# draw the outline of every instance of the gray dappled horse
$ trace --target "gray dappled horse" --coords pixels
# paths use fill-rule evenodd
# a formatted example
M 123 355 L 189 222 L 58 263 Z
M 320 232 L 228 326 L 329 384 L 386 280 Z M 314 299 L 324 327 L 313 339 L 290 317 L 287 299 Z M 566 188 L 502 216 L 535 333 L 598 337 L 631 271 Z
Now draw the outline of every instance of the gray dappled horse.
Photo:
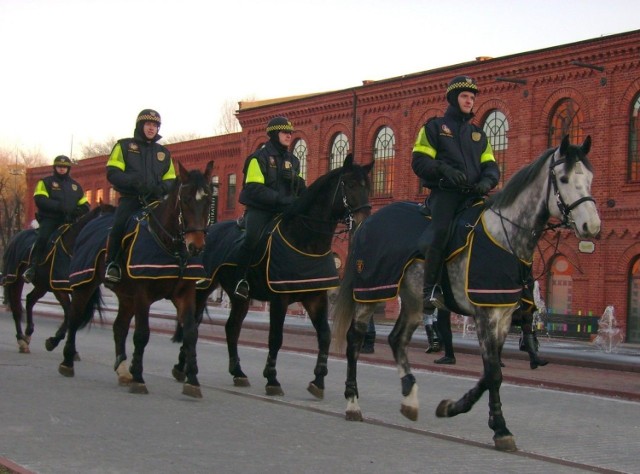
M 483 218 L 485 227 L 502 247 L 523 261 L 531 261 L 537 242 L 546 230 L 561 226 L 573 229 L 578 238 L 596 237 L 600 230 L 600 221 L 594 199 L 590 196 L 593 171 L 587 157 L 592 140 L 588 136 L 581 146 L 571 145 L 567 136 L 558 148 L 548 150 L 535 161 L 521 169 L 509 180 L 504 189 L 488 200 Z M 508 429 L 501 409 L 500 390 L 502 375 L 499 357 L 511 323 L 511 316 L 516 306 L 474 306 L 465 294 L 465 274 L 468 265 L 467 252 L 461 252 L 447 262 L 447 272 L 455 302 L 448 301 L 447 306 L 456 306 L 462 310 L 462 314 L 474 316 L 484 367 L 483 373 L 477 384 L 458 401 L 442 400 L 436 410 L 437 417 L 452 417 L 469 411 L 485 391 L 489 390 L 489 426 L 494 432 L 494 443 L 497 450 L 512 451 L 517 449 L 513 435 Z M 418 416 L 417 384 L 411 372 L 406 349 L 413 333 L 422 321 L 423 299 L 422 293 L 423 271 L 423 260 L 414 261 L 406 269 L 400 285 L 401 310 L 389 339 L 401 378 L 403 398 L 401 411 L 404 416 L 415 421 Z M 375 303 L 354 302 L 353 290 L 355 263 L 349 258 L 336 304 L 334 315 L 334 336 L 338 344 L 346 342 L 348 364 L 345 394 L 347 401 L 346 420 L 363 420 L 358 400 L 356 373 L 357 359 L 368 322 L 375 308 Z M 367 220 L 367 226 L 375 225 L 376 213 Z M 550 218 L 558 219 L 561 224 L 548 224 Z M 387 232 L 388 238 L 394 240 L 394 232 Z

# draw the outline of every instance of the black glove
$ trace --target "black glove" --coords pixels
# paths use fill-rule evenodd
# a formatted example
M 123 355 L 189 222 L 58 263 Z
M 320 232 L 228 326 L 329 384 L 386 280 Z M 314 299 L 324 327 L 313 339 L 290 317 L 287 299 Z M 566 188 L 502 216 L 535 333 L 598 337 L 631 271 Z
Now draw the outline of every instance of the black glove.
M 282 207 L 287 207 L 291 205 L 295 201 L 295 197 L 293 196 L 279 196 L 278 200 L 278 204 Z
M 64 216 L 64 222 L 67 223 L 71 223 L 75 221 L 75 219 L 73 213 L 65 213 Z
M 140 183 L 137 187 L 138 194 L 142 196 L 146 196 L 150 194 L 151 192 L 150 186 L 145 183 Z
M 485 195 L 492 189 L 493 185 L 492 181 L 488 178 L 484 178 L 474 185 L 474 190 L 477 194 L 481 195 Z
M 161 197 L 165 194 L 164 191 L 163 187 L 160 183 L 156 185 L 151 185 L 150 188 L 150 194 L 156 197 Z
M 290 181 L 294 178 L 294 174 L 292 168 L 284 168 L 281 172 L 281 178 L 286 181 Z
M 73 212 L 73 217 L 76 218 L 77 218 L 83 215 L 84 213 L 84 208 L 80 206 L 78 206 Z
M 439 170 L 443 177 L 445 178 L 455 186 L 461 186 L 467 184 L 467 178 L 464 172 L 456 169 L 449 165 L 442 163 L 440 166 Z

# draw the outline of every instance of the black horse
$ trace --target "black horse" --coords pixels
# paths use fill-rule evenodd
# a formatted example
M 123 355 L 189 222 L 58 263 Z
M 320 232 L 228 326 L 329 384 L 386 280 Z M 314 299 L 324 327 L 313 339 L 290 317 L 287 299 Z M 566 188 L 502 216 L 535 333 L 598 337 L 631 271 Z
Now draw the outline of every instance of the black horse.
M 64 319 L 54 336 L 48 338 L 45 343 L 46 350 L 52 351 L 65 336 L 70 305 L 69 268 L 69 260 L 72 255 L 75 241 L 81 230 L 90 222 L 101 215 L 114 212 L 114 206 L 101 203 L 73 223 L 63 224 L 53 236 L 55 240 L 47 252 L 45 260 L 37 265 L 35 277 L 32 283 L 33 289 L 26 295 L 26 327 L 24 333 L 21 325 L 23 310 L 21 299 L 25 281 L 22 277 L 23 270 L 28 266 L 31 246 L 36 236 L 36 230 L 30 229 L 19 232 L 10 242 L 5 252 L 4 264 L 5 268 L 3 284 L 5 296 L 14 319 L 19 352 L 30 353 L 29 343 L 35 328 L 33 320 L 33 307 L 50 290 L 63 309 Z M 13 271 L 6 271 L 10 265 Z
M 328 306 L 327 289 L 338 285 L 331 247 L 338 223 L 345 220 L 349 223 L 348 228 L 364 219 L 370 212 L 371 207 L 368 200 L 370 185 L 369 176 L 373 163 L 362 166 L 353 163 L 353 156 L 348 155 L 341 168 L 337 168 L 318 178 L 278 221 L 271 233 L 281 239 L 298 254 L 317 257 L 318 263 L 329 260 L 332 276 L 328 287 L 325 281 L 315 281 L 306 289 L 278 289 L 276 283 L 266 274 L 269 270 L 269 259 L 274 257 L 273 248 L 271 253 L 264 252 L 258 262 L 254 262 L 249 272 L 250 298 L 269 302 L 270 327 L 269 334 L 269 352 L 263 374 L 267 380 L 266 391 L 267 395 L 282 395 L 283 391 L 277 379 L 276 360 L 283 341 L 283 329 L 287 306 L 298 301 L 304 306 L 317 333 L 319 351 L 314 372 L 315 377 L 307 389 L 318 398 L 323 398 L 328 355 L 331 338 L 328 320 Z M 234 220 L 216 224 L 210 227 L 205 248 L 205 268 L 213 280 L 208 289 L 197 291 L 197 311 L 201 319 L 209 295 L 219 284 L 230 298 L 231 308 L 225 328 L 229 357 L 229 370 L 236 386 L 249 386 L 249 380 L 241 368 L 238 353 L 238 341 L 243 321 L 249 309 L 249 302 L 233 296 L 236 282 L 236 264 L 218 266 L 211 261 L 221 253 L 229 249 L 224 247 L 242 234 Z M 286 265 L 293 269 L 288 279 L 293 281 L 308 277 L 287 257 Z M 183 377 L 185 354 L 181 347 L 179 362 L 173 369 L 174 377 L 181 381 Z
M 499 193 L 492 197 L 473 227 L 471 236 L 475 240 L 490 236 L 496 247 L 509 256 L 499 264 L 490 261 L 482 276 L 493 284 L 489 276 L 496 275 L 503 280 L 511 276 L 507 270 L 513 266 L 519 268 L 520 262 L 531 262 L 537 241 L 545 230 L 562 226 L 572 229 L 579 238 L 595 237 L 600 232 L 600 220 L 594 199 L 590 194 L 593 170 L 587 156 L 592 143 L 589 136 L 582 145 L 571 145 L 566 136 L 558 148 L 548 150 L 536 160 L 516 173 Z M 508 429 L 501 409 L 500 390 L 502 379 L 500 356 L 522 288 L 522 280 L 511 286 L 512 280 L 500 281 L 492 287 L 467 288 L 468 277 L 476 259 L 470 257 L 471 251 L 461 250 L 451 254 L 446 265 L 445 293 L 447 306 L 459 313 L 474 316 L 485 371 L 475 386 L 457 401 L 443 399 L 436 411 L 437 417 L 452 417 L 469 411 L 485 391 L 489 391 L 489 426 L 494 432 L 495 449 L 509 451 L 516 450 L 515 438 Z M 372 233 L 355 236 L 334 311 L 334 335 L 338 343 L 346 343 L 348 364 L 345 396 L 347 400 L 346 419 L 362 420 L 356 376 L 357 361 L 367 325 L 377 303 L 354 299 L 354 292 L 366 287 L 374 288 L 372 281 L 358 281 L 359 270 L 367 267 L 366 262 L 358 264 L 353 257 L 363 245 L 376 246 L 378 256 L 387 256 L 394 247 L 392 240 L 398 240 L 398 235 L 411 231 L 397 224 L 393 232 L 388 232 L 389 222 L 385 217 L 397 217 L 405 204 L 393 203 L 372 215 L 358 231 Z M 400 374 L 403 398 L 401 413 L 412 421 L 418 418 L 417 385 L 409 364 L 407 346 L 413 333 L 422 320 L 423 301 L 422 290 L 424 264 L 421 259 L 411 257 L 409 261 L 397 261 L 403 273 L 397 287 L 401 301 L 400 314 L 388 339 Z M 510 293 L 516 297 L 511 305 L 494 301 L 477 302 L 483 293 Z M 559 220 L 560 224 L 547 224 L 551 217 Z M 417 240 L 406 239 L 412 247 L 417 247 Z
M 197 279 L 183 273 L 189 271 L 189 257 L 197 255 L 204 249 L 206 232 L 209 222 L 211 198 L 211 175 L 214 166 L 211 160 L 203 173 L 198 170 L 187 171 L 181 164 L 177 162 L 178 176 L 168 196 L 155 206 L 147 206 L 144 220 L 152 239 L 149 245 L 153 251 L 173 258 L 174 264 L 166 265 L 147 265 L 156 272 L 158 267 L 165 267 L 168 273 L 157 276 L 134 276 L 135 268 L 131 266 L 132 251 L 124 268 L 121 283 L 107 285 L 116 293 L 118 301 L 118 312 L 113 325 L 116 358 L 115 367 L 121 385 L 129 385 L 131 393 L 148 393 L 143 377 L 143 355 L 150 336 L 149 321 L 149 310 L 152 303 L 161 299 L 170 299 L 177 309 L 178 321 L 185 327 L 186 381 L 183 387 L 183 394 L 198 398 L 202 397 L 197 375 L 198 370 L 196 356 L 197 330 L 195 315 L 195 286 Z M 59 366 L 59 373 L 70 378 L 74 375 L 73 358 L 77 330 L 87 324 L 93 316 L 94 309 L 99 309 L 100 284 L 104 281 L 105 260 L 95 255 L 95 267 L 86 273 L 90 276 L 79 283 L 72 282 L 72 310 L 70 316 L 67 340 L 64 350 L 64 360 Z M 125 364 L 127 358 L 125 345 L 131 321 L 135 315 L 134 352 L 129 370 Z M 130 246 L 135 245 L 135 239 L 125 239 L 123 245 L 125 254 L 129 254 Z M 101 240 L 98 254 L 104 253 L 105 242 Z M 199 279 L 205 275 L 200 264 L 201 273 Z

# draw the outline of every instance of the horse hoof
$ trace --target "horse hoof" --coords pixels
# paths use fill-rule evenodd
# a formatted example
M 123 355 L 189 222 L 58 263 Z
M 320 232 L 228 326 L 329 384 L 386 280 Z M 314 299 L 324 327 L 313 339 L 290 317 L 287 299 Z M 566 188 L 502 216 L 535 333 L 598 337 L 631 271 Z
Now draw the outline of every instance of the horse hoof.
M 147 394 L 149 393 L 145 383 L 130 383 L 129 388 L 129 393 L 136 394 Z
M 189 384 L 184 384 L 182 393 L 193 398 L 197 398 L 199 399 L 203 398 L 201 390 L 199 386 L 197 386 Z
M 284 396 L 284 393 L 281 387 L 279 386 L 268 385 L 265 387 L 266 393 L 269 396 Z
M 448 409 L 454 405 L 454 401 L 452 400 L 442 400 L 439 404 L 436 410 L 436 415 L 438 418 L 451 417 L 450 410 Z
M 250 385 L 249 379 L 245 377 L 234 377 L 233 380 L 234 386 L 239 387 L 249 387 Z
M 402 404 L 400 412 L 404 416 L 408 419 L 412 421 L 417 421 L 418 417 L 418 409 L 415 407 Z
M 358 410 L 356 411 L 346 411 L 345 416 L 345 420 L 350 421 L 358 421 L 362 422 L 363 420 L 362 412 Z
M 511 435 L 498 438 L 494 438 L 495 449 L 500 451 L 511 452 L 517 451 L 517 449 L 514 436 Z
M 74 355 L 74 361 L 81 361 L 81 360 L 80 356 L 78 352 L 77 351 Z
M 318 399 L 322 400 L 324 397 L 324 390 L 319 388 L 312 382 L 309 384 L 307 388 L 308 392 Z
M 73 367 L 69 367 L 62 364 L 60 364 L 58 368 L 58 372 L 62 375 L 66 377 L 74 377 L 74 369 Z
M 19 353 L 27 354 L 30 353 L 30 349 L 29 346 L 27 342 L 23 340 L 20 340 L 18 343 L 19 349 Z
M 184 382 L 186 379 L 186 374 L 175 367 L 172 370 L 172 374 L 175 380 L 179 382 Z
M 45 342 L 45 346 L 46 350 L 50 352 L 54 350 L 57 346 L 57 343 L 54 343 L 53 338 L 47 338 Z

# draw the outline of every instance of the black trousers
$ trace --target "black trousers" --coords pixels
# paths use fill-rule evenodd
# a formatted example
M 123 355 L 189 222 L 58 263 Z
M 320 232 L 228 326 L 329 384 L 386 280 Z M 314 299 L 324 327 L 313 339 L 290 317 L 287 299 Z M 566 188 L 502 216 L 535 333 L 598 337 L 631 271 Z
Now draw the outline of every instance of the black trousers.
M 445 190 L 437 189 L 433 189 L 430 194 L 428 202 L 432 218 L 429 226 L 422 235 L 418 243 L 420 251 L 425 255 L 428 250 L 437 251 L 440 253 L 444 252 L 448 237 L 450 226 L 459 207 L 469 198 L 469 194 Z
M 36 241 L 35 241 L 30 261 L 32 265 L 40 263 L 44 256 L 48 241 L 51 236 L 64 221 L 63 219 L 50 218 L 46 217 L 39 220 L 39 224 Z
M 109 262 L 117 260 L 121 249 L 121 242 L 125 232 L 127 223 L 131 216 L 143 207 L 143 205 L 137 197 L 123 197 L 120 198 L 119 203 L 115 211 L 113 226 L 110 232 L 106 261 Z
M 253 208 L 247 208 L 244 216 L 245 236 L 239 254 L 237 272 L 237 279 L 246 278 L 247 271 L 256 250 L 258 244 L 262 238 L 267 225 L 275 215 L 269 211 Z

